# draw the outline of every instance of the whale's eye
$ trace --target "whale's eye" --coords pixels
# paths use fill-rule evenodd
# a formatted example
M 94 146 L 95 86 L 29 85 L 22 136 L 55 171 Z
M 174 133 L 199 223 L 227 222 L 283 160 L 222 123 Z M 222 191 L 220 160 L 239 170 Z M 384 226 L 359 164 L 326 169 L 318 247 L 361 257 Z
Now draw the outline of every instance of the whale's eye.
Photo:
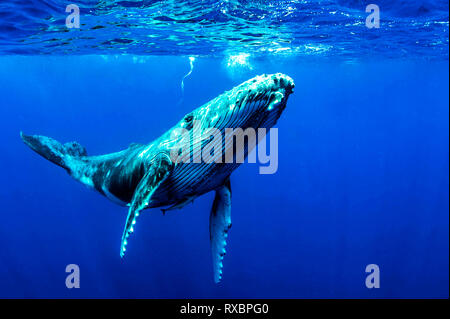
M 192 114 L 187 114 L 184 118 L 184 120 L 183 127 L 188 130 L 192 129 L 193 125 L 193 121 L 194 117 Z

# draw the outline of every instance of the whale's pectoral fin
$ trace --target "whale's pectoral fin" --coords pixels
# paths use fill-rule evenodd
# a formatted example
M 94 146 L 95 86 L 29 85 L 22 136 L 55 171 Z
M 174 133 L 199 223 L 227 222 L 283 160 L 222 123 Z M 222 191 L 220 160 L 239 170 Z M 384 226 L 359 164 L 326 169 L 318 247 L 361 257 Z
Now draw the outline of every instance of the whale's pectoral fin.
M 122 258 L 126 250 L 127 240 L 129 236 L 134 230 L 134 226 L 141 210 L 145 209 L 150 203 L 152 195 L 159 186 L 169 175 L 172 166 L 170 159 L 165 155 L 159 155 L 152 163 L 149 169 L 139 183 L 134 193 L 130 206 L 121 242 L 121 248 L 120 255 Z
M 225 253 L 226 240 L 228 231 L 231 226 L 231 189 L 229 177 L 222 186 L 216 190 L 215 196 L 210 216 L 210 239 L 213 262 L 214 280 L 217 284 L 221 280 L 222 276 L 223 260 Z

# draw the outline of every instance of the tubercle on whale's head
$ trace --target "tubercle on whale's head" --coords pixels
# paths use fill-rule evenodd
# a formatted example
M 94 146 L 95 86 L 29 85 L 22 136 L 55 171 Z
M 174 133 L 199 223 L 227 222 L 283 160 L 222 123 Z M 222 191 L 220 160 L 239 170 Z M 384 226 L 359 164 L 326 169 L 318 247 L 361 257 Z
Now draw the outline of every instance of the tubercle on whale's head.
M 294 92 L 295 85 L 292 78 L 282 73 L 278 73 L 274 74 L 257 76 L 242 84 L 242 86 L 246 85 L 248 89 L 248 92 L 243 91 L 245 97 L 251 100 L 258 100 L 258 97 L 262 95 L 263 98 L 268 98 L 267 105 L 261 105 L 262 107 L 267 106 L 268 110 L 274 110 L 278 107 L 280 107 L 284 110 L 289 95 Z
M 281 73 L 266 75 L 259 75 L 226 92 L 203 107 L 197 110 L 195 117 L 205 119 L 202 124 L 203 127 L 214 127 L 219 129 L 240 127 L 244 129 L 250 127 L 257 128 L 262 127 L 269 128 L 273 126 L 276 122 L 285 108 L 289 95 L 293 93 L 295 85 L 293 79 L 286 75 Z M 201 116 L 201 114 L 207 114 L 207 116 Z
M 250 89 L 261 92 L 261 91 L 265 92 L 270 91 L 275 92 L 280 90 L 284 90 L 288 95 L 292 93 L 295 86 L 293 79 L 287 75 L 280 73 L 274 73 L 276 74 L 263 75 L 257 76 L 241 84 L 241 86 L 246 86 Z

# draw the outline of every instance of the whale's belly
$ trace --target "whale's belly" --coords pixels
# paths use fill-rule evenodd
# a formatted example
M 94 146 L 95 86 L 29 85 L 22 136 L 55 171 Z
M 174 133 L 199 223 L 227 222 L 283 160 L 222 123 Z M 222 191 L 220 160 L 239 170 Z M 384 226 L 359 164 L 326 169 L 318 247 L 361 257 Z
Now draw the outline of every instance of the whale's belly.
M 188 164 L 178 164 L 167 179 L 155 192 L 152 197 L 152 202 L 149 207 L 156 207 L 175 204 L 182 201 L 187 198 L 194 198 L 217 188 L 222 185 L 224 181 L 240 164 L 229 164 L 203 163 L 190 163 Z

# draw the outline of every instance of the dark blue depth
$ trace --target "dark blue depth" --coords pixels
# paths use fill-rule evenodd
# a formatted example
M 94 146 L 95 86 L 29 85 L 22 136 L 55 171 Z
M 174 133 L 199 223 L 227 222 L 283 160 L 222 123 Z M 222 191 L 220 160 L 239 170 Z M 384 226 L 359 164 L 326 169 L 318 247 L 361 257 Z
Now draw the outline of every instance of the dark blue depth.
M 235 298 L 360 298 L 449 297 L 449 127 L 448 60 L 430 62 L 415 60 L 339 61 L 307 62 L 295 57 L 284 59 L 272 57 L 251 61 L 253 69 L 231 69 L 219 58 L 197 58 L 193 72 L 185 81 L 185 95 L 181 104 L 180 82 L 189 66 L 187 57 L 108 56 L 28 57 L 0 57 L 1 187 L 2 216 L 0 226 L 0 297 L 66 297 Z M 213 196 L 208 194 L 181 210 L 162 215 L 158 209 L 143 212 L 123 260 L 119 256 L 120 239 L 127 211 L 72 180 L 64 171 L 30 151 L 19 138 L 19 131 L 50 136 L 64 142 L 75 140 L 85 146 L 89 154 L 100 154 L 125 148 L 132 142 L 146 143 L 157 137 L 189 111 L 256 74 L 282 72 L 295 79 L 296 87 L 279 122 L 279 169 L 275 175 L 259 175 L 257 164 L 245 164 L 232 175 L 233 202 L 232 221 L 222 284 L 214 285 L 209 246 L 208 218 Z M 79 264 L 81 271 L 81 289 L 65 288 L 65 266 L 72 263 Z M 381 271 L 381 288 L 369 290 L 365 286 L 365 266 L 378 263 Z

